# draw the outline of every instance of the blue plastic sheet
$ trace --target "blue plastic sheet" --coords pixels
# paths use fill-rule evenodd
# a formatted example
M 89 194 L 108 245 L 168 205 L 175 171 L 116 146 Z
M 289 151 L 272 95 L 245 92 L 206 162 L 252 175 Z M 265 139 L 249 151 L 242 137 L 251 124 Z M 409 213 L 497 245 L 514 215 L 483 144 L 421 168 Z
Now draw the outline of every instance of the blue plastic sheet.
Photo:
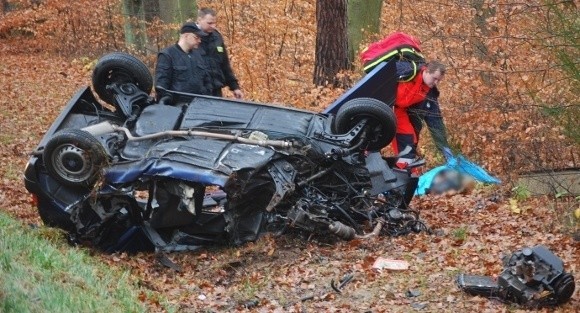
M 469 176 L 476 181 L 489 184 L 498 184 L 502 182 L 499 179 L 489 174 L 488 172 L 478 165 L 468 160 L 463 155 L 458 155 L 449 157 L 447 163 L 444 165 L 434 168 L 423 174 L 419 177 L 418 186 L 415 195 L 425 195 L 428 189 L 430 188 L 433 181 L 440 172 L 447 169 L 455 170 L 464 175 Z

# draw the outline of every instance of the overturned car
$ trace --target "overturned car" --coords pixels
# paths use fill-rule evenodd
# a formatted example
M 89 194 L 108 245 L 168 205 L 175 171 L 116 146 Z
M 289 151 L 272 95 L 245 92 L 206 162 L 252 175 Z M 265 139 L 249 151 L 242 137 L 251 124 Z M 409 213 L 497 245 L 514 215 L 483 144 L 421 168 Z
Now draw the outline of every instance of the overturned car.
M 321 113 L 259 103 L 173 92 L 190 100 L 171 106 L 157 103 L 149 94 L 152 88 L 152 77 L 146 66 L 132 55 L 112 52 L 99 60 L 93 73 L 92 88 L 84 87 L 71 99 L 49 129 L 30 158 L 25 171 L 25 186 L 34 196 L 41 217 L 45 224 L 67 230 L 74 241 L 95 245 L 106 251 L 135 251 L 154 248 L 159 251 L 193 250 L 208 244 L 239 244 L 257 239 L 261 233 L 298 230 L 317 235 L 347 240 L 381 234 L 399 235 L 426 229 L 416 212 L 409 208 L 418 180 L 410 169 L 423 165 L 419 161 L 403 169 L 395 168 L 395 158 L 384 158 L 378 151 L 392 141 L 395 131 L 395 120 L 391 106 L 396 88 L 395 65 L 391 62 L 381 64 Z

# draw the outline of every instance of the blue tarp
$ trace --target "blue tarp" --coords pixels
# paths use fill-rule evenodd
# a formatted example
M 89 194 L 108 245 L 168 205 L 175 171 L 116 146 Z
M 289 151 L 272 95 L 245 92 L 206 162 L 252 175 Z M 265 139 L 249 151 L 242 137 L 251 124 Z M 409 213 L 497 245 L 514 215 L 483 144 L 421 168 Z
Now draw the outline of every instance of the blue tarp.
M 432 183 L 435 178 L 441 171 L 449 169 L 458 171 L 461 174 L 469 176 L 476 181 L 489 184 L 499 184 L 501 181 L 497 178 L 492 176 L 480 166 L 468 160 L 464 156 L 460 155 L 449 157 L 446 164 L 432 169 L 420 176 L 416 192 L 414 193 L 417 195 L 425 195 L 427 191 L 431 186 Z

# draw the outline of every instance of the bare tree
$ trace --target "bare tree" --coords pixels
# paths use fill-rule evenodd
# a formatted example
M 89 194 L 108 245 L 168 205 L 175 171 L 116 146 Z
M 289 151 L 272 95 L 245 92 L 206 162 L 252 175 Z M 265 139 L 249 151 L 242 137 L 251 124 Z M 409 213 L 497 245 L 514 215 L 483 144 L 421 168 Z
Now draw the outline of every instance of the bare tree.
M 316 8 L 317 28 L 316 41 L 315 64 L 313 79 L 314 84 L 321 86 L 322 85 L 332 84 L 334 87 L 343 85 L 337 77 L 338 73 L 349 68 L 347 30 L 347 0 L 317 0 Z

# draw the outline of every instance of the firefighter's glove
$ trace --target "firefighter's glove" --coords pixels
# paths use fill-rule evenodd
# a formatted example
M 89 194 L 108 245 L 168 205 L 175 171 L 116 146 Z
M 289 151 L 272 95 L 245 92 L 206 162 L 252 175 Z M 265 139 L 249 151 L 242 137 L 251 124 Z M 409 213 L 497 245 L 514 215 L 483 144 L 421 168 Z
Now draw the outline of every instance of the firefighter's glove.
M 450 148 L 448 147 L 444 147 L 442 150 L 442 152 L 445 158 L 448 163 L 454 159 L 455 158 Z

